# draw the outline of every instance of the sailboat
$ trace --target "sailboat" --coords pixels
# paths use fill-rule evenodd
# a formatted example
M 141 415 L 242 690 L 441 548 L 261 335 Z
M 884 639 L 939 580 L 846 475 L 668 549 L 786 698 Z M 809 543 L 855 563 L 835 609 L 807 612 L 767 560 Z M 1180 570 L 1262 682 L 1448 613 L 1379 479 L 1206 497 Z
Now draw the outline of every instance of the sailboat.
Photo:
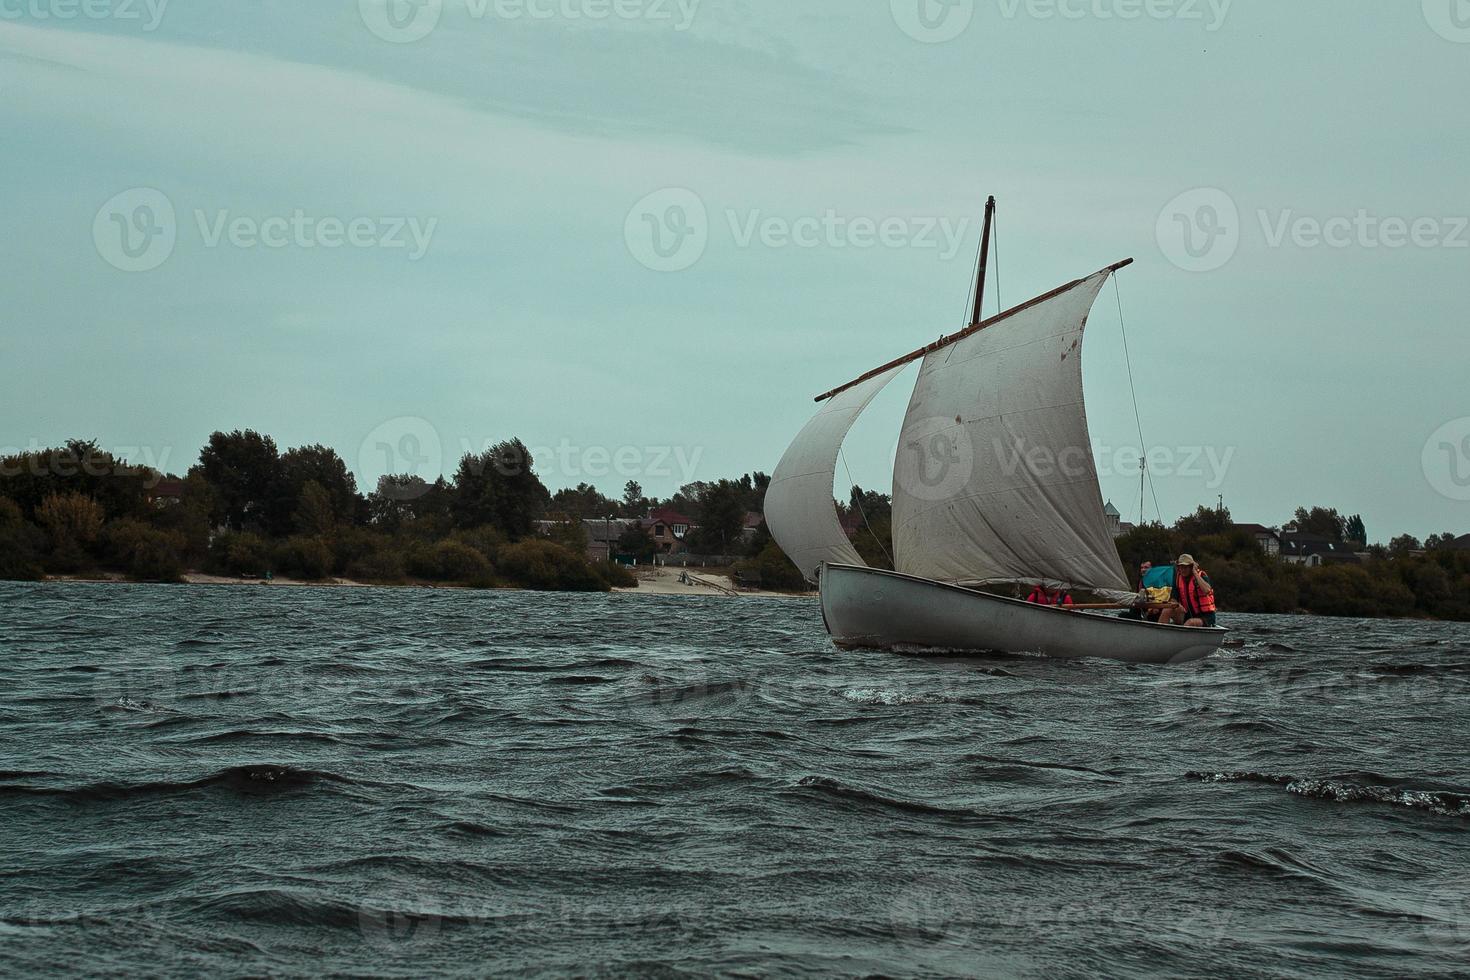
M 922 652 L 1035 654 L 1061 658 L 1105 658 L 1137 663 L 1165 664 L 1195 661 L 1218 651 L 1228 630 L 1162 624 L 1024 602 L 1008 593 L 1042 584 L 1121 603 L 1133 598 L 1104 508 L 1089 438 L 1082 387 L 1081 352 L 1087 317 L 1107 280 L 1134 260 L 1126 259 L 984 320 L 982 311 L 995 203 L 993 196 L 986 206 L 973 315 L 968 326 L 817 397 L 821 408 L 794 440 L 774 472 L 764 502 L 769 532 L 807 579 L 819 585 L 824 623 L 836 646 Z M 892 485 L 893 571 L 867 567 L 841 525 L 833 495 L 836 465 L 845 436 L 876 395 L 915 360 L 921 363 L 901 431 Z

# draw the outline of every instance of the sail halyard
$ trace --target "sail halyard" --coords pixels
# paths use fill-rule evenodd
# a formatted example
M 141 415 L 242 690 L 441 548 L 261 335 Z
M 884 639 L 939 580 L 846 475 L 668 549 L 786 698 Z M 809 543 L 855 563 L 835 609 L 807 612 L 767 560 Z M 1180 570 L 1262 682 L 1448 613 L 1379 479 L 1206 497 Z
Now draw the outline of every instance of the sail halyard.
M 894 558 L 899 571 L 947 583 L 1061 583 L 1071 588 L 1120 593 L 1128 588 L 1103 508 L 1087 427 L 1081 376 L 1081 345 L 1087 317 L 1102 286 L 1118 265 L 1072 283 L 926 349 L 905 420 L 894 471 Z

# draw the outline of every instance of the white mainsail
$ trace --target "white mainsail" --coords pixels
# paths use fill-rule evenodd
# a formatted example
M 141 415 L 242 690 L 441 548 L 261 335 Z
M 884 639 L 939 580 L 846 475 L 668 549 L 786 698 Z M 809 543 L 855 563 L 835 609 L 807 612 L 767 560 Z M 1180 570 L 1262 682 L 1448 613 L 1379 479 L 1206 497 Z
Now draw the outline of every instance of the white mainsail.
M 767 526 L 773 538 L 808 580 L 817 582 L 817 572 L 822 562 L 866 566 L 840 525 L 833 497 L 835 470 L 841 445 L 851 427 L 873 398 L 903 369 L 900 365 L 851 387 L 827 401 L 796 438 L 777 467 L 766 493 L 764 508 Z
M 1086 319 L 1111 269 L 1078 281 L 926 354 L 906 416 L 895 463 L 893 509 L 894 554 L 898 571 L 941 582 L 981 584 L 1045 581 L 1120 593 L 1129 588 L 1104 511 L 1088 433 L 1082 388 L 1081 351 Z

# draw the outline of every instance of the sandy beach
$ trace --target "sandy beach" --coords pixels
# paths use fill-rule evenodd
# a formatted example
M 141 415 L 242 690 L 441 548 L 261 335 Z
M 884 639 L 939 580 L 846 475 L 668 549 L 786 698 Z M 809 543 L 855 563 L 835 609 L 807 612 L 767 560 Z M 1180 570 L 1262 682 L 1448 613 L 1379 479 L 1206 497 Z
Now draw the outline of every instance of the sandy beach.
M 617 588 L 614 592 L 636 594 L 740 597 L 744 596 L 794 598 L 813 598 L 817 593 L 794 594 L 760 590 L 740 590 L 726 573 L 698 569 L 645 566 L 636 570 L 639 581 L 638 588 Z
M 614 593 L 634 595 L 678 595 L 735 598 L 743 597 L 814 598 L 816 593 L 795 594 L 761 590 L 739 590 L 727 574 L 702 570 L 647 566 L 637 570 L 639 586 L 613 589 Z M 420 582 L 393 584 L 365 582 L 335 577 L 312 581 L 277 576 L 270 579 L 222 576 L 190 571 L 182 576 L 182 584 L 244 586 L 337 588 L 397 588 L 464 589 L 463 586 Z M 132 581 L 119 573 L 101 573 L 93 575 L 55 575 L 46 577 L 45 581 L 108 583 L 126 583 Z

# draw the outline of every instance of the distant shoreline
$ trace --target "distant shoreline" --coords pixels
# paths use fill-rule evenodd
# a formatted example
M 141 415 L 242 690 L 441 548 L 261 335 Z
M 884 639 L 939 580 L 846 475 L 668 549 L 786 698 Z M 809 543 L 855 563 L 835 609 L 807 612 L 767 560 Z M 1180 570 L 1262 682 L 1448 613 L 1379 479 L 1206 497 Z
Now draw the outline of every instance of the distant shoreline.
M 45 575 L 41 581 L 88 584 L 164 584 L 356 589 L 361 588 L 414 589 L 465 591 L 529 591 L 513 587 L 500 587 L 481 589 L 459 585 L 418 581 L 392 583 L 366 582 L 337 577 L 311 581 L 286 577 L 253 578 L 222 576 L 190 571 L 185 573 L 177 583 L 153 583 L 139 582 L 119 573 L 99 573 L 87 575 Z M 716 587 L 680 584 L 678 574 L 673 568 L 662 567 L 639 571 L 639 587 L 615 587 L 610 591 L 617 594 L 659 596 L 710 596 L 734 599 L 745 597 L 762 598 L 806 599 L 817 598 L 817 593 L 787 593 L 762 590 L 737 590 L 726 576 L 691 572 L 696 579 L 719 579 L 721 584 Z

